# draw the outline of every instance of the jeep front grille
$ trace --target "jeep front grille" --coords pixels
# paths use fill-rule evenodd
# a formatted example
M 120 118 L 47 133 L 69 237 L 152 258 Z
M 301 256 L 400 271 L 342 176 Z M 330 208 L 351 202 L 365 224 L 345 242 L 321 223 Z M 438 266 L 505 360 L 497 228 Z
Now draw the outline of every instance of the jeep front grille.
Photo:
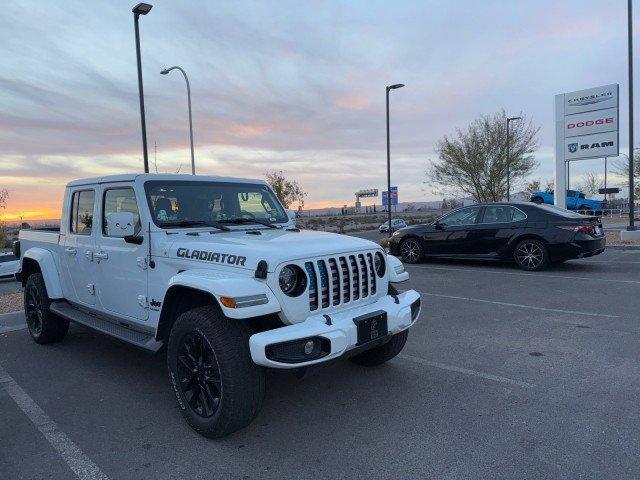
M 368 298 L 376 294 L 376 277 L 373 253 L 356 254 L 340 256 L 305 262 L 305 269 L 309 278 L 309 307 L 312 311 L 364 299 Z

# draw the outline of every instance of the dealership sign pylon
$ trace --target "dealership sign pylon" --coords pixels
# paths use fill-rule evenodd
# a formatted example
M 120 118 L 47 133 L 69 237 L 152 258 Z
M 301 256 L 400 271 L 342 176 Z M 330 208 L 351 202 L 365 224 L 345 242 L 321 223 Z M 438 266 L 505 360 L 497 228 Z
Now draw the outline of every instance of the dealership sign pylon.
M 619 156 L 619 130 L 618 125 L 619 103 L 619 88 L 618 83 L 574 92 L 555 95 L 556 147 L 556 158 L 554 204 L 566 209 L 567 170 L 566 162 L 575 160 Z

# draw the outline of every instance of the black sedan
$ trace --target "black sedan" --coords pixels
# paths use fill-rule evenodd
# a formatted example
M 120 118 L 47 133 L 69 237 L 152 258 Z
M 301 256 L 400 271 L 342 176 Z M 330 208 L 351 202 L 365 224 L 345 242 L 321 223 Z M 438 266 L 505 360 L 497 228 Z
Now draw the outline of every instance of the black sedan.
M 395 232 L 389 244 L 390 253 L 399 257 L 406 263 L 417 263 L 429 257 L 481 259 L 514 261 L 522 269 L 532 271 L 542 270 L 551 263 L 560 263 L 567 260 L 598 255 L 605 250 L 605 236 L 599 217 L 582 215 L 550 205 L 529 203 L 488 203 L 459 208 L 443 216 L 431 224 L 411 226 Z

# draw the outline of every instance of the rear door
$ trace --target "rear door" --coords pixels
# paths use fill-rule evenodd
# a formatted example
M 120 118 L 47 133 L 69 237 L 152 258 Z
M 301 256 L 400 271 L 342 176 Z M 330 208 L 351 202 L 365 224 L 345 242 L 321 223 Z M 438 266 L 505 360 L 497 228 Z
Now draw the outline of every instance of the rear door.
M 68 233 L 64 239 L 63 248 L 60 254 L 72 286 L 71 300 L 82 305 L 95 306 L 95 278 L 96 274 L 93 256 L 95 246 L 93 233 L 95 229 L 94 221 L 96 210 L 94 188 L 79 187 L 71 192 L 70 214 L 68 220 Z
M 522 211 L 512 206 L 506 205 L 487 205 L 484 209 L 483 215 L 478 225 L 479 249 L 479 253 L 483 255 L 493 256 L 497 256 L 504 252 L 507 248 L 510 241 L 519 230 L 523 228 L 527 217 Z

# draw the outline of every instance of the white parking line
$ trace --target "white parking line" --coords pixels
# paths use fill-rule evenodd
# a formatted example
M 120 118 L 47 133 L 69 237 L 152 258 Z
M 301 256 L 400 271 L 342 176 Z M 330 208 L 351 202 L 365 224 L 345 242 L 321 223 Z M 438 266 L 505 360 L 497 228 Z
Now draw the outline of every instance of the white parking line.
M 494 381 L 518 386 L 524 388 L 535 388 L 536 385 L 520 381 L 497 375 L 485 373 L 460 367 L 440 363 L 427 360 L 413 355 L 405 354 L 401 354 L 399 357 L 421 365 L 429 366 L 441 369 L 478 377 Z
M 26 323 L 21 325 L 11 326 L 5 326 L 7 327 L 0 326 L 0 334 L 2 334 L 10 332 L 22 330 L 27 328 L 27 327 Z
M 592 312 L 584 312 L 571 310 L 557 309 L 527 305 L 481 299 L 466 297 L 454 296 L 439 294 L 420 292 L 421 295 L 444 298 L 450 299 L 477 302 L 504 306 L 536 310 L 558 313 L 608 318 L 619 318 L 619 315 L 604 314 Z
M 592 277 L 566 276 L 537 273 L 512 272 L 491 270 L 483 268 L 466 268 L 444 267 L 438 267 L 422 265 L 408 265 L 411 267 L 425 269 L 450 271 L 471 272 L 476 272 L 484 274 L 494 274 L 507 275 L 526 276 L 538 278 L 546 277 L 547 278 L 553 278 L 575 280 L 597 281 L 604 282 L 624 283 L 633 284 L 640 284 L 640 280 L 631 280 L 609 279 L 600 278 L 596 276 Z
M 35 402 L 0 365 L 0 385 L 8 394 L 28 418 L 33 423 L 62 458 L 80 480 L 108 480 L 108 478 L 82 451 L 65 433 L 60 430 L 55 422 L 49 418 Z

